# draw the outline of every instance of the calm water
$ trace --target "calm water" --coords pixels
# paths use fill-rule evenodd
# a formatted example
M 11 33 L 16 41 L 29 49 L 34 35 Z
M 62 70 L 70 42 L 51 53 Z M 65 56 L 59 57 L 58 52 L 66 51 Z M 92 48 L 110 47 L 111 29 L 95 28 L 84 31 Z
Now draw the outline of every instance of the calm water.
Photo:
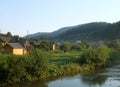
M 120 87 L 120 65 L 119 65 L 112 67 L 105 70 L 95 71 L 97 72 L 92 72 L 88 74 L 86 73 L 79 75 L 71 76 L 67 77 L 63 77 L 59 79 L 53 81 L 47 82 L 42 82 L 38 81 L 31 83 L 26 83 L 20 86 L 14 86 L 17 87 Z

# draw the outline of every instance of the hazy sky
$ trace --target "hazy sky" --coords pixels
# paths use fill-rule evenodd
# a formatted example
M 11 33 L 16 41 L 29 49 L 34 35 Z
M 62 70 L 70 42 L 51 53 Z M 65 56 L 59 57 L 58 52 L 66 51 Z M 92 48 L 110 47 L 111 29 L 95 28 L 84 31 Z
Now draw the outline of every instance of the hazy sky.
M 23 36 L 24 36 L 27 34 L 27 30 L 29 30 L 29 34 L 35 33 L 38 32 L 51 32 L 60 28 L 63 27 L 76 25 L 91 22 L 100 22 L 100 21 L 113 23 L 114 22 L 120 21 L 120 0 L 0 0 L 0 31 L 3 33 L 5 33 L 9 31 L 14 35 L 20 34 L 18 35 Z

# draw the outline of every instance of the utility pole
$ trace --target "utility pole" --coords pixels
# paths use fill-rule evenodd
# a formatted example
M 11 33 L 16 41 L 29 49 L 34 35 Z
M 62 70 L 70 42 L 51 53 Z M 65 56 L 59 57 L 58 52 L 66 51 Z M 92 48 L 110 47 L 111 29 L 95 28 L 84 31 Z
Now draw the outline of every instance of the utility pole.
M 29 30 L 27 30 L 27 37 L 29 40 Z
M 27 37 L 29 33 L 29 30 L 27 30 Z
M 2 35 L 1 31 L 1 27 L 0 30 L 0 35 Z
M 1 33 L 1 27 L 0 29 L 0 35 Z

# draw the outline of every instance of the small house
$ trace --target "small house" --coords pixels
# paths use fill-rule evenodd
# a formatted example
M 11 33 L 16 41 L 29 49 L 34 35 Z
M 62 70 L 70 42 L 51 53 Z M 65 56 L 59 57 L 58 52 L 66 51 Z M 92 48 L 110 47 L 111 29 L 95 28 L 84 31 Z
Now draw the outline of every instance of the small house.
M 30 51 L 31 47 L 31 45 L 29 41 L 29 40 L 23 38 L 17 37 L 12 38 L 9 42 L 10 43 L 18 43 L 23 46 L 23 47 L 26 51 L 26 53 Z
M 4 52 L 10 54 L 19 55 L 23 55 L 24 54 L 24 50 L 23 46 L 18 43 L 9 43 L 5 45 L 4 48 Z
M 50 46 L 51 50 L 53 50 L 54 51 L 56 47 L 55 43 L 54 42 L 50 42 Z
M 29 52 L 31 48 L 31 44 L 30 44 L 29 40 L 22 38 L 17 37 L 19 36 L 9 37 L 3 36 L 5 37 L 0 37 L 0 41 L 2 44 L 3 49 L 5 53 L 11 53 L 17 55 L 21 55 L 25 54 Z

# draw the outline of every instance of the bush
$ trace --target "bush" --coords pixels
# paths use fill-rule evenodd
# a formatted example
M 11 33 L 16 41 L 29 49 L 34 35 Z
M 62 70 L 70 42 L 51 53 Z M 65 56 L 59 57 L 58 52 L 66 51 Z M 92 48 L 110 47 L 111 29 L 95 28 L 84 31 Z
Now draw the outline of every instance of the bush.
M 80 72 L 81 69 L 79 64 L 72 63 L 68 63 L 63 65 L 62 64 L 61 69 L 63 69 L 64 73 L 72 74 L 73 73 Z
M 72 46 L 71 50 L 83 51 L 84 50 L 90 48 L 90 45 L 89 44 L 84 42 L 85 43 L 77 43 Z
M 96 47 L 98 48 L 93 48 L 88 50 L 83 53 L 80 59 L 80 63 L 83 64 L 87 64 L 91 66 L 98 67 L 100 67 L 104 65 L 109 57 L 109 51 L 108 47 L 101 45 L 103 46 Z
M 26 71 L 24 61 L 21 60 L 23 60 L 23 56 L 16 56 L 10 55 L 12 56 L 9 56 L 7 61 L 7 65 L 8 69 L 7 67 L 8 71 L 8 74 L 9 72 L 7 80 L 9 84 L 10 83 L 17 83 L 23 81 L 27 80 L 26 79 Z
M 50 44 L 47 40 L 43 40 L 38 46 L 38 48 L 46 51 L 49 51 L 51 47 L 50 48 Z
M 68 42 L 64 42 L 60 47 L 60 49 L 64 51 L 65 52 L 67 52 L 71 49 L 72 45 Z
M 40 78 L 42 73 L 42 72 L 46 70 L 48 66 L 48 61 L 49 63 L 48 58 L 49 55 L 47 53 L 40 51 L 42 50 L 37 49 L 32 51 L 31 51 L 27 57 L 26 58 L 25 66 L 26 64 L 25 68 L 26 66 L 26 72 L 28 73 L 33 77 L 39 78 L 38 77 Z
M 31 80 L 36 80 L 41 78 L 43 74 L 44 70 L 45 72 L 48 66 L 48 54 L 39 50 L 35 50 L 31 51 L 28 55 L 21 56 L 9 55 L 0 54 L 0 84 L 5 83 L 11 84 L 12 83 L 18 83 L 22 81 Z

